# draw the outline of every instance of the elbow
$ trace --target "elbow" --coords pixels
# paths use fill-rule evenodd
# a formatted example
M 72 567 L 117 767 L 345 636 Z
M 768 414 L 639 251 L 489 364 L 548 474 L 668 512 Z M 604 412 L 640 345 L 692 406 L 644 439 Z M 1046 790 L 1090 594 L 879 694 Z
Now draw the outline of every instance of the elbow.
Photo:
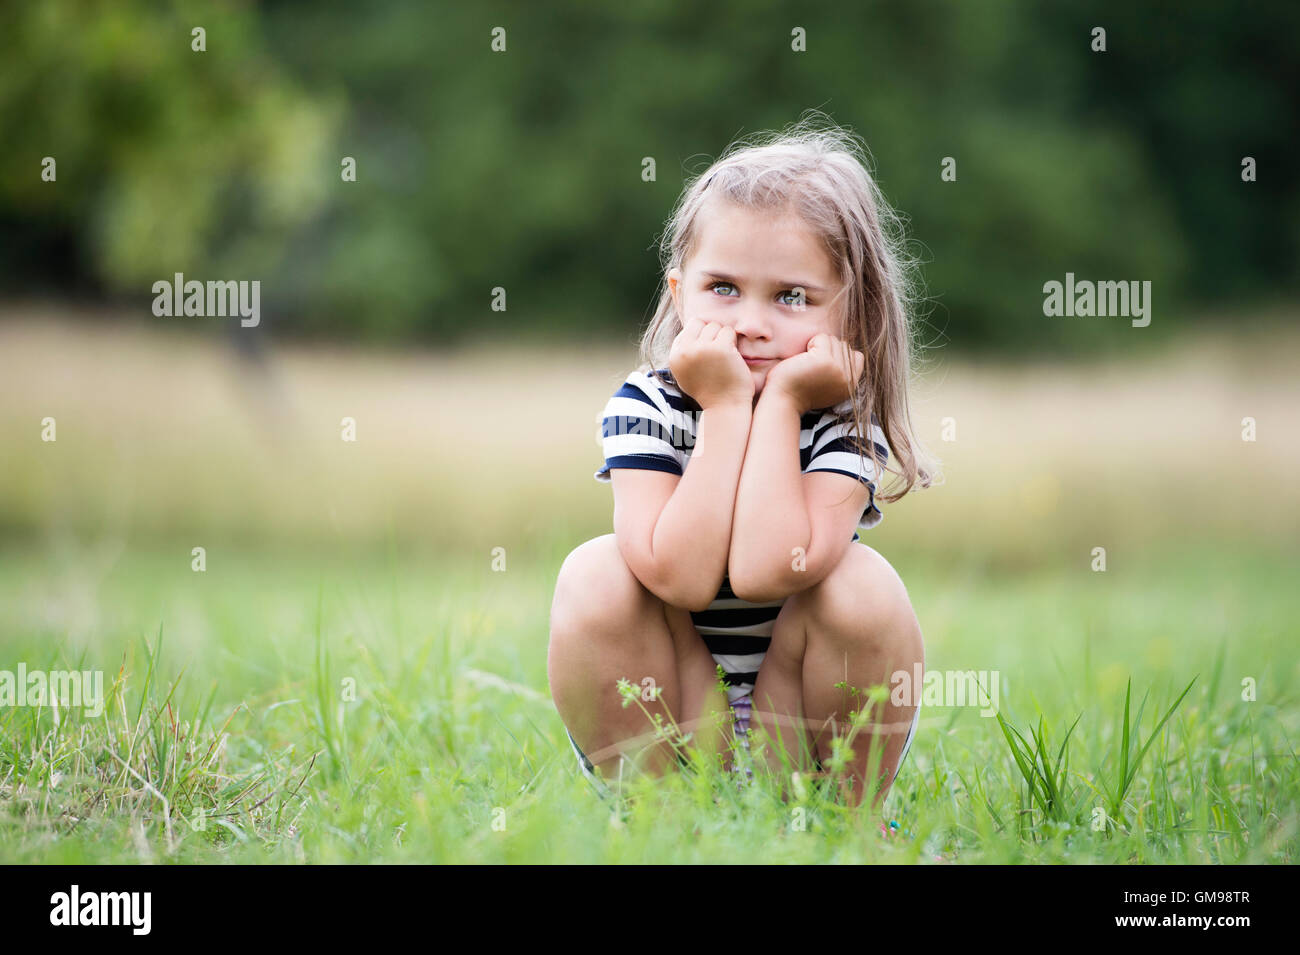
M 692 612 L 703 612 L 712 604 L 717 595 L 716 591 L 707 595 L 691 594 L 686 595 L 680 602 L 672 605 Z
M 767 603 L 787 598 L 815 585 L 824 575 L 822 559 L 808 554 L 809 548 L 800 547 L 791 552 L 797 556 L 793 560 L 780 556 L 769 555 L 768 559 L 746 558 L 735 552 L 729 558 L 729 576 L 732 591 L 737 598 L 753 603 Z
M 675 598 L 667 601 L 670 605 L 693 612 L 701 612 L 707 610 L 717 597 L 721 584 L 720 578 L 712 587 L 700 587 L 700 580 L 697 578 L 689 581 L 678 581 L 674 591 Z
M 784 587 L 770 586 L 763 586 L 753 587 L 746 585 L 742 586 L 733 584 L 733 591 L 738 599 L 753 603 L 766 603 L 787 598 L 789 594 Z
M 680 561 L 665 559 L 655 559 L 648 554 L 646 549 L 638 550 L 632 549 L 630 553 L 624 550 L 624 558 L 630 571 L 644 589 L 664 603 L 670 606 L 691 611 L 705 610 L 716 597 L 717 587 L 706 593 L 698 574 L 689 576 L 682 572 Z
M 739 599 L 754 603 L 764 603 L 785 598 L 795 588 L 789 587 L 782 573 L 784 565 L 758 559 L 752 554 L 734 551 L 728 557 L 728 576 L 732 592 Z
M 698 582 L 679 579 L 667 579 L 660 577 L 654 581 L 652 585 L 643 582 L 652 593 L 667 605 L 692 612 L 705 611 L 716 598 L 718 589 L 707 590 L 701 589 Z
M 782 600 L 813 586 L 825 575 L 805 559 L 788 563 L 780 559 L 769 564 L 737 561 L 729 573 L 732 591 L 737 598 L 753 603 L 765 603 Z
M 783 599 L 791 594 L 793 590 L 786 581 L 778 579 L 770 574 L 760 574 L 742 570 L 739 574 L 731 573 L 730 578 L 731 589 L 737 598 L 752 603 L 763 603 Z

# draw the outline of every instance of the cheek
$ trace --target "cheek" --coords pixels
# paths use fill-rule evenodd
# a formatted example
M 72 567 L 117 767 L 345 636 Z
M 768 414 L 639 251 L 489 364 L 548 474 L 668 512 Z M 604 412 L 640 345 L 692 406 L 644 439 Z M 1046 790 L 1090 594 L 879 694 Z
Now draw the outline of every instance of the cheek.
M 724 313 L 724 309 L 718 307 L 718 303 L 715 296 L 702 293 L 687 295 L 684 301 L 687 312 L 691 316 L 700 318 L 707 321 L 727 324 L 728 320 Z
M 812 339 L 813 335 L 807 335 L 801 334 L 796 338 L 786 339 L 781 345 L 778 354 L 789 357 L 804 353 L 807 349 L 808 342 Z

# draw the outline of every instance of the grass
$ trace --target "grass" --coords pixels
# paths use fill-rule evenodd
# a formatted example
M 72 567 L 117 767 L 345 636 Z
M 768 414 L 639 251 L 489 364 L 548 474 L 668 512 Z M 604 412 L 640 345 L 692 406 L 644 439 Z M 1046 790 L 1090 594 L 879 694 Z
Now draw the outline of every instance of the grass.
M 1294 862 L 1298 843 L 1295 672 L 1289 632 L 1279 626 L 1300 608 L 1281 580 L 1295 565 L 1253 575 L 1255 557 L 1221 554 L 1213 570 L 1172 554 L 1145 572 L 1107 581 L 1114 602 L 1178 596 L 1187 602 L 1177 636 L 1184 651 L 1171 667 L 1136 639 L 1145 624 L 1104 628 L 1091 588 L 1046 572 L 1006 596 L 1000 625 L 982 615 L 998 579 L 965 581 L 951 595 L 957 615 L 971 621 L 959 634 L 935 634 L 928 647 L 928 668 L 962 668 L 975 659 L 997 662 L 1005 681 L 997 718 L 980 718 L 977 708 L 929 708 L 882 815 L 848 808 L 815 787 L 781 798 L 788 786 L 759 772 L 750 788 L 715 773 L 681 774 L 638 787 L 630 813 L 613 814 L 578 775 L 544 683 L 548 565 L 525 565 L 501 574 L 449 564 L 374 559 L 333 562 L 303 556 L 288 574 L 279 559 L 243 554 L 215 579 L 172 556 L 131 553 L 97 583 L 106 621 L 147 591 L 163 603 L 151 632 L 109 625 L 79 646 L 53 632 L 5 633 L 6 656 L 46 667 L 104 667 L 109 705 L 97 720 L 78 709 L 0 708 L 0 852 L 6 861 L 503 861 Z M 39 610 L 41 581 L 58 575 L 28 552 L 0 555 L 5 605 L 27 614 Z M 1045 604 L 1092 636 L 1044 655 L 1035 647 L 1037 609 Z M 1249 609 L 1226 634 L 1210 610 L 1220 596 L 1197 576 L 1232 579 L 1231 603 Z M 944 572 L 918 565 L 905 570 L 914 594 L 946 586 Z M 1261 699 L 1242 702 L 1238 674 L 1256 676 Z M 1130 682 L 1147 696 L 1133 713 Z
M 0 326 L 0 662 L 0 670 L 101 670 L 107 704 L 98 716 L 77 707 L 0 706 L 0 862 L 480 862 L 1295 863 L 1300 842 L 1300 699 L 1297 466 L 1294 347 L 1266 340 L 1250 356 L 1215 345 L 1103 368 L 983 369 L 956 364 L 918 387 L 917 426 L 944 458 L 948 483 L 886 508 L 887 521 L 864 537 L 900 571 L 925 632 L 927 671 L 997 671 L 1000 711 L 927 704 L 911 750 L 882 812 L 847 809 L 827 787 L 758 775 L 749 787 L 709 770 L 635 782 L 628 812 L 612 812 L 579 774 L 546 686 L 547 619 L 556 571 L 576 543 L 609 530 L 609 490 L 595 483 L 594 417 L 628 366 L 628 350 L 591 352 L 583 366 L 510 355 L 353 357 L 296 350 L 282 357 L 274 388 L 225 372 L 222 355 L 195 339 L 54 324 Z M 532 468 L 522 477 L 464 423 L 464 414 L 505 415 L 524 380 L 543 389 L 564 427 L 523 430 L 510 452 Z M 339 417 L 357 417 L 360 442 L 338 442 Z M 936 435 L 945 416 L 956 415 L 959 441 L 943 445 Z M 38 441 L 44 416 L 58 417 L 58 443 Z M 1260 440 L 1240 442 L 1242 416 L 1258 418 Z M 206 570 L 193 570 L 192 547 L 206 547 Z M 1106 571 L 1093 570 L 1096 546 L 1106 547 Z

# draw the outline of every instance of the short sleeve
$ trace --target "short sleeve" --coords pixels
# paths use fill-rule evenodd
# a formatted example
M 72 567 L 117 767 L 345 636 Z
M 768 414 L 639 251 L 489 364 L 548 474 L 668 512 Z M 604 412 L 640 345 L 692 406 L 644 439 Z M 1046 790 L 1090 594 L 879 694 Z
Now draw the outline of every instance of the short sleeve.
M 843 474 L 856 479 L 869 486 L 869 498 L 859 521 L 859 526 L 868 529 L 876 526 L 884 517 L 875 501 L 879 470 L 859 437 L 854 434 L 851 405 L 845 402 L 825 412 L 813 427 L 813 438 L 809 461 L 803 472 L 826 471 Z M 888 445 L 874 415 L 871 428 L 873 442 L 882 466 L 888 461 Z
M 652 377 L 645 373 L 633 372 L 609 400 L 602 411 L 600 437 L 605 460 L 602 468 L 593 475 L 598 482 L 611 483 L 610 469 L 627 468 L 658 470 L 678 475 L 684 474 L 684 462 L 675 442 L 672 424 L 672 411 Z

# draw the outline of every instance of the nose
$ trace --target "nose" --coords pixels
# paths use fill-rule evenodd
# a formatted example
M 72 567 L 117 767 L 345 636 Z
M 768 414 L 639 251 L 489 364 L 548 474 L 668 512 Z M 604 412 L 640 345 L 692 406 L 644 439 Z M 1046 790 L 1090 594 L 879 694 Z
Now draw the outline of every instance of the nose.
M 737 335 L 749 340 L 761 341 L 769 338 L 768 328 L 769 320 L 763 304 L 751 302 L 741 306 L 737 311 L 735 330 Z

